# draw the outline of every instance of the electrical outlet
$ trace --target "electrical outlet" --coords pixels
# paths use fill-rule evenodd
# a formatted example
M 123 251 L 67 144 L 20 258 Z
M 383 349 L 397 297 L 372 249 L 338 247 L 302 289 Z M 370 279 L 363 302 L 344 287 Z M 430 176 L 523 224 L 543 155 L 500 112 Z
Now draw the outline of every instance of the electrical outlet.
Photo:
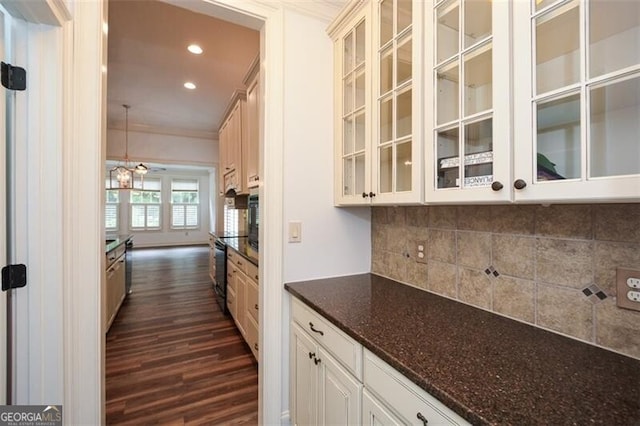
M 427 248 L 426 241 L 413 241 L 413 247 L 414 257 L 417 263 L 427 263 L 427 259 L 426 250 Z
M 617 268 L 617 305 L 623 308 L 640 311 L 640 270 L 627 268 Z

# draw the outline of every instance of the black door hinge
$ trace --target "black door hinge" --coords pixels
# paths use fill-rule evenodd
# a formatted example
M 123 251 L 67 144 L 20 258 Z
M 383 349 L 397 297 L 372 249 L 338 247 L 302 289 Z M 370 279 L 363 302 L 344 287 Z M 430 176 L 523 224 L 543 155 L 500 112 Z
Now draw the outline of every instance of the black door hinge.
M 15 66 L 2 62 L 0 67 L 1 77 L 1 82 L 4 87 L 10 90 L 24 91 L 26 88 L 26 70 L 23 68 Z
M 1 274 L 2 276 L 2 291 L 6 291 L 10 289 L 25 287 L 27 283 L 27 272 L 26 265 L 22 264 L 15 264 L 13 265 L 8 265 L 2 268 Z

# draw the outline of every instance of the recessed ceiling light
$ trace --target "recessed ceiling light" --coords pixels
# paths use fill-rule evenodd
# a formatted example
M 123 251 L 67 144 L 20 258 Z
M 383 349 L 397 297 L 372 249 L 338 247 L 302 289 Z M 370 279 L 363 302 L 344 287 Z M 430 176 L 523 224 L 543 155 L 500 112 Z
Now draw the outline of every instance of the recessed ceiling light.
M 198 55 L 202 53 L 203 53 L 203 49 L 198 45 L 196 44 L 192 44 L 187 47 L 188 51 L 194 54 Z
M 184 87 L 188 89 L 193 90 L 197 87 L 196 86 L 193 82 L 185 82 L 184 85 Z

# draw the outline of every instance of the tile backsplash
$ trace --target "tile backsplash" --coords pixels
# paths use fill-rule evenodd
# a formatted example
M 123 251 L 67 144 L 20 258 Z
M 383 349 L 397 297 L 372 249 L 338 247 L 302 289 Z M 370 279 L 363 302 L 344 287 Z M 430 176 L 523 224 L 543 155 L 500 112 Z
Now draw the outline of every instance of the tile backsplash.
M 372 272 L 503 315 L 610 349 L 640 359 L 640 313 L 616 307 L 616 267 L 640 268 L 640 204 L 600 204 L 595 205 L 569 205 L 376 207 L 372 208 Z M 418 245 L 424 246 L 424 258 L 418 256 Z

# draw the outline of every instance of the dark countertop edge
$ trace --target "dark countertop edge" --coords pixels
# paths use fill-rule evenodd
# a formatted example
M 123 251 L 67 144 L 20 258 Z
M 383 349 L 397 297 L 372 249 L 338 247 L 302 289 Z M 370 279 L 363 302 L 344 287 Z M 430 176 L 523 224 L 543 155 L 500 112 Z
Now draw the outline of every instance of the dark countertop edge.
M 113 239 L 114 241 L 105 245 L 105 253 L 108 253 L 116 249 L 127 242 L 133 239 L 133 235 L 129 234 L 127 235 L 123 235 L 107 236 L 105 237 L 105 241 L 108 239 Z
M 372 342 L 359 335 L 339 321 L 334 317 L 285 283 L 285 289 L 294 296 L 330 321 L 330 322 L 384 361 L 404 375 L 416 385 L 440 401 L 446 406 L 471 423 L 475 425 L 490 425 L 491 423 L 486 419 L 478 415 L 473 411 L 423 377 L 422 377 L 400 362 L 390 354 L 380 349 Z M 371 274 L 360 274 L 363 275 L 373 275 Z

